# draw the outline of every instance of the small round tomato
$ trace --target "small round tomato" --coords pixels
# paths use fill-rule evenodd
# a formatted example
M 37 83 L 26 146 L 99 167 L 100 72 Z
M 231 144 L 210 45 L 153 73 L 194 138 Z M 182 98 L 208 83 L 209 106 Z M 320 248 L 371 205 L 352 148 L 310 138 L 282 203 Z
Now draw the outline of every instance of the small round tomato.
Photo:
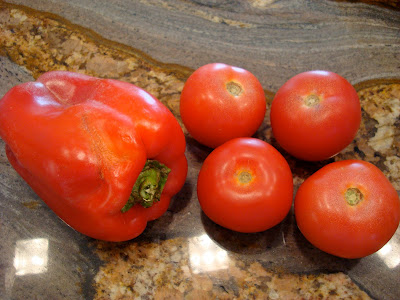
M 293 199 L 293 183 L 292 174 L 288 164 L 284 158 L 274 147 L 263 141 L 253 138 L 235 138 L 218 147 L 206 158 L 198 176 L 197 189 L 198 200 L 204 213 L 214 222 L 226 228 L 240 232 L 258 232 L 266 230 L 280 223 L 288 213 L 291 207 Z
M 370 163 L 358 160 L 345 160 L 328 164 L 305 180 L 296 193 L 295 202 L 295 214 L 298 227 L 308 241 L 321 250 L 339 257 L 348 258 L 360 258 L 374 253 L 387 243 L 395 233 L 400 221 L 400 204 L 397 192 L 386 177 L 377 167 Z
M 253 135 L 257 130 L 263 121 L 266 111 L 266 101 L 264 91 L 258 79 L 251 73 L 244 69 L 220 63 L 214 63 L 205 65 L 196 70 L 187 80 L 182 91 L 180 101 L 180 111 L 183 122 L 186 128 L 193 138 L 202 144 L 212 148 L 216 147 L 231 139 L 238 137 L 248 137 Z
M 360 102 L 356 90 L 346 79 L 335 73 L 327 71 L 310 71 L 296 75 L 284 84 L 277 92 L 272 102 L 270 114 L 273 134 L 277 141 L 288 153 L 302 160 L 315 161 L 327 159 L 337 154 L 352 142 L 359 128 L 361 120 L 361 111 Z

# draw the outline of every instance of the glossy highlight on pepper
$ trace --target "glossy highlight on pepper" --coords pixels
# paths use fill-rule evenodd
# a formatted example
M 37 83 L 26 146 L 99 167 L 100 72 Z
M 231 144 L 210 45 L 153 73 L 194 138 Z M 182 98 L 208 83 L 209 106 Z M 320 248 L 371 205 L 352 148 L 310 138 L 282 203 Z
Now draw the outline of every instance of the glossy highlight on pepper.
M 93 238 L 110 241 L 122 241 L 134 238 L 141 234 L 149 221 L 159 218 L 167 209 L 171 199 L 183 186 L 187 173 L 187 161 L 184 154 L 186 145 L 182 129 L 173 115 L 162 103 L 145 91 L 132 84 L 112 79 L 102 79 L 76 73 L 63 71 L 53 71 L 43 74 L 34 82 L 24 83 L 13 88 L 0 100 L 0 136 L 5 141 L 7 157 L 14 168 L 39 196 L 59 217 L 76 230 Z M 145 198 L 132 200 L 133 191 L 139 192 Z M 135 181 L 142 177 L 139 189 L 134 189 Z M 152 169 L 148 168 L 149 161 Z

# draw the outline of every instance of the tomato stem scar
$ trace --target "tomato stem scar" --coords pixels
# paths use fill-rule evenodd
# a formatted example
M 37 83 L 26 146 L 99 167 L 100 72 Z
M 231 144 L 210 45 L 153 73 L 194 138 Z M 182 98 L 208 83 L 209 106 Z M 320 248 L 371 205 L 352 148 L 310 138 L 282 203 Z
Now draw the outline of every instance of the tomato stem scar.
M 226 88 L 230 94 L 232 94 L 234 96 L 239 96 L 242 92 L 243 90 L 241 85 L 235 82 L 234 82 L 231 81 L 226 84 Z
M 252 176 L 249 172 L 245 171 L 243 171 L 239 173 L 238 178 L 240 183 L 244 184 L 248 183 L 252 180 Z
M 362 201 L 363 201 L 364 196 L 361 191 L 357 188 L 348 188 L 345 194 L 345 198 L 347 203 L 351 206 L 355 206 L 361 202 Z
M 304 102 L 306 106 L 311 107 L 318 105 L 321 101 L 320 97 L 314 94 L 312 94 L 305 97 Z

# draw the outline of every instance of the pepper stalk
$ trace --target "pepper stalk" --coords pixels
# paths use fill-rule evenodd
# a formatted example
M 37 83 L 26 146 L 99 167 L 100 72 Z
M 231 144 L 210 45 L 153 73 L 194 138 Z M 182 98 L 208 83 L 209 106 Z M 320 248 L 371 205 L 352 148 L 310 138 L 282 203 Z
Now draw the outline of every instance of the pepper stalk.
M 166 183 L 168 175 L 171 171 L 168 167 L 161 163 L 155 160 L 147 160 L 145 165 L 143 169 L 139 175 L 134 185 L 130 196 L 126 204 L 121 210 L 122 213 L 126 212 L 135 205 L 139 204 L 146 208 L 151 207 L 154 203 L 159 201 L 164 187 Z

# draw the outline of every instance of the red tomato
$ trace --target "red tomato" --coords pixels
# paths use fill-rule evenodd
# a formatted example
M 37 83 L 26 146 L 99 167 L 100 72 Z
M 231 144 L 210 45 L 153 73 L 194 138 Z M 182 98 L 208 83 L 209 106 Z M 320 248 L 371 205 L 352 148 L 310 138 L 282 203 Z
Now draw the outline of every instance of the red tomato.
M 346 160 L 328 164 L 308 178 L 300 187 L 295 198 L 295 214 L 298 227 L 308 241 L 318 248 L 328 253 L 345 258 L 360 258 L 374 253 L 387 243 L 395 233 L 400 221 L 400 204 L 397 192 L 381 171 L 375 166 L 368 162 L 357 160 Z
M 292 174 L 288 164 L 281 154 L 273 147 L 265 142 L 254 138 L 236 138 L 218 147 L 206 158 L 198 176 L 197 191 L 198 199 L 205 214 L 214 222 L 229 229 L 240 232 L 258 232 L 266 230 L 276 225 L 282 221 L 290 210 L 293 199 L 293 183 Z
M 233 138 L 240 137 L 248 137 L 253 135 L 257 130 L 263 121 L 266 110 L 266 104 L 265 95 L 262 86 L 255 76 L 246 70 L 220 63 L 216 63 L 203 66 L 196 70 L 187 80 L 182 91 L 180 101 L 180 111 L 183 122 L 189 133 L 199 142 L 209 147 L 214 148 Z
M 311 161 L 315 161 L 327 159 L 335 155 L 349 145 L 357 133 L 361 120 L 361 110 L 359 98 L 353 86 L 345 79 L 337 74 L 327 71 L 310 71 L 296 75 L 284 84 L 277 92 L 272 103 L 270 115 L 273 134 L 278 142 L 287 152 L 300 159 Z

